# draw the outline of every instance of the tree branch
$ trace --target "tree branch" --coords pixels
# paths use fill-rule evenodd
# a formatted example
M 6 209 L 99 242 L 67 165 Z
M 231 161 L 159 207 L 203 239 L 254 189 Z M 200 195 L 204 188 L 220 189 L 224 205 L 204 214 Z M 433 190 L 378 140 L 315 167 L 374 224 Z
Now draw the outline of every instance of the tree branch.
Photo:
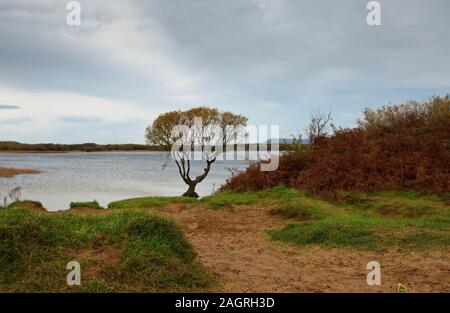
M 190 184 L 189 183 L 185 176 L 183 175 L 181 167 L 178 161 L 178 160 L 175 159 L 175 162 L 178 168 L 179 173 L 183 180 L 186 184 Z
M 205 169 L 204 168 L 204 173 L 201 175 L 196 177 L 195 182 L 198 183 L 199 183 L 205 179 L 209 172 L 211 168 L 211 164 L 215 162 L 216 160 L 216 158 L 215 158 L 210 161 L 207 160 L 207 165 Z

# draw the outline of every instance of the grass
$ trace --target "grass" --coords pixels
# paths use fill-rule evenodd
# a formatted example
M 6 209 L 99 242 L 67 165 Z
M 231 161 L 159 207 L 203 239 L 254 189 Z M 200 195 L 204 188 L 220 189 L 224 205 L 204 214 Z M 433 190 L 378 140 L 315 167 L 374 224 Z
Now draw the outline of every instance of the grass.
M 139 198 L 123 200 L 110 203 L 108 206 L 109 209 L 116 209 L 139 208 L 145 208 L 147 209 L 160 207 L 172 204 L 186 204 L 195 203 L 197 200 L 193 198 L 185 197 L 147 197 L 145 198 Z
M 317 244 L 330 247 L 346 247 L 370 250 L 407 250 L 449 249 L 450 241 L 450 210 L 439 197 L 426 195 L 421 196 L 413 193 L 388 192 L 368 195 L 364 194 L 353 195 L 351 203 L 335 203 L 309 197 L 291 201 L 298 203 L 297 207 L 292 205 L 287 207 L 282 206 L 274 212 L 293 220 L 281 229 L 268 230 L 269 234 L 273 239 L 300 245 L 310 245 Z M 311 218 L 301 218 L 305 216 Z
M 447 251 L 450 244 L 450 212 L 448 196 L 422 195 L 411 192 L 388 192 L 369 194 L 343 194 L 341 202 L 332 202 L 308 195 L 303 192 L 282 187 L 255 192 L 224 192 L 200 199 L 180 197 L 150 197 L 124 200 L 111 203 L 107 214 L 67 212 L 51 213 L 41 212 L 42 205 L 27 201 L 17 202 L 5 209 L 0 210 L 0 292 L 14 292 L 18 291 L 37 292 L 174 292 L 215 290 L 216 281 L 195 259 L 195 253 L 178 226 L 171 221 L 153 213 L 153 208 L 175 205 L 181 208 L 222 209 L 244 210 L 248 207 L 262 207 L 261 214 L 267 214 L 267 218 L 280 218 L 286 222 L 284 227 L 266 230 L 269 237 L 274 240 L 306 247 L 312 245 L 378 251 L 421 251 L 440 250 Z M 75 259 L 81 263 L 82 285 L 69 287 L 65 280 L 67 274 L 66 263 Z M 96 201 L 84 203 L 72 203 L 71 207 L 100 208 Z
M 26 209 L 0 210 L 0 292 L 128 292 L 199 291 L 209 289 L 214 281 L 195 260 L 195 253 L 184 237 L 180 228 L 171 221 L 146 211 L 138 210 L 123 210 L 100 215 L 81 215 L 69 212 L 61 213 L 39 213 Z M 65 267 L 70 260 L 75 260 L 81 263 L 81 286 L 67 286 L 66 277 L 69 272 Z
M 200 203 L 201 203 L 208 207 L 216 208 L 229 207 L 235 205 L 268 205 L 273 203 L 286 202 L 293 198 L 296 198 L 305 194 L 304 193 L 296 190 L 283 187 L 277 187 L 275 188 L 261 191 L 251 192 L 237 192 L 227 191 L 219 193 L 200 199 Z
M 254 192 L 223 192 L 197 200 L 186 198 L 146 198 L 126 200 L 110 204 L 111 208 L 150 207 L 161 206 L 177 203 L 189 207 L 199 206 L 218 210 L 238 206 L 241 210 L 248 206 L 258 206 L 270 208 L 269 214 L 285 219 L 287 223 L 284 228 L 267 230 L 272 239 L 303 246 L 312 245 L 319 245 L 327 247 L 341 247 L 368 250 L 422 251 L 433 249 L 447 249 L 450 244 L 450 209 L 448 205 L 448 198 L 434 195 L 422 195 L 412 192 L 386 192 L 370 194 L 342 194 L 342 202 L 332 202 L 311 196 L 300 191 L 283 187 L 277 187 L 269 190 Z
M 17 208 L 38 209 L 39 211 L 39 209 L 44 211 L 45 210 L 41 202 L 28 200 L 24 200 L 22 201 L 16 201 L 12 203 L 7 206 L 8 209 Z
M 72 202 L 70 203 L 70 207 L 71 209 L 82 208 L 99 209 L 104 209 L 104 208 L 100 206 L 98 202 L 94 200 L 95 201 L 89 202 Z
M 300 245 L 319 244 L 327 246 L 342 247 L 351 247 L 367 249 L 375 249 L 378 239 L 373 230 L 345 223 L 334 223 L 333 221 L 325 220 L 325 221 L 298 223 L 291 223 L 280 230 L 271 230 L 269 233 L 273 239 L 294 243 Z
M 306 204 L 302 201 L 297 202 L 293 201 L 278 205 L 277 207 L 269 211 L 270 215 L 275 215 L 283 217 L 289 219 L 299 221 L 315 220 L 319 219 L 323 216 L 322 212 L 315 207 L 309 204 Z
M 38 174 L 43 172 L 41 171 L 40 171 L 32 169 L 24 169 L 10 168 L 6 168 L 0 167 L 0 178 L 9 178 L 13 177 L 17 175 L 26 174 Z

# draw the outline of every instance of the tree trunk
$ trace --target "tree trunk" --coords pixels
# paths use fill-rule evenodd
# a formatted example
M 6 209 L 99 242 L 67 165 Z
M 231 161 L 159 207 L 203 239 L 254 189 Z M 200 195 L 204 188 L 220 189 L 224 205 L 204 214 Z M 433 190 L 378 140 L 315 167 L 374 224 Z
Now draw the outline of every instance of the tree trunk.
M 182 196 L 189 197 L 198 198 L 199 196 L 195 191 L 195 190 L 197 183 L 195 182 L 191 182 L 187 185 L 189 186 L 188 189 Z

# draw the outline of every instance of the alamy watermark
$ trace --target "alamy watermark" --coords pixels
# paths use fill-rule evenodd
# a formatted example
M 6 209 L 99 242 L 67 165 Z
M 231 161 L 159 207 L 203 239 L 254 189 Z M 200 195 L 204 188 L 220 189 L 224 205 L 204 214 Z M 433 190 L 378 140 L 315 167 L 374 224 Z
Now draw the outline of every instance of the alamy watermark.
M 369 12 L 366 17 L 366 21 L 369 26 L 380 26 L 381 24 L 381 4 L 377 1 L 371 1 L 369 2 L 368 2 L 366 7 Z
M 67 15 L 66 16 L 66 22 L 68 26 L 75 27 L 81 26 L 82 20 L 82 6 L 80 1 L 68 1 L 66 4 Z M 366 17 L 366 21 L 369 26 L 378 26 L 382 25 L 381 20 L 381 5 L 379 1 L 369 1 L 366 6 L 366 9 L 369 11 Z M 101 4 L 98 2 L 98 7 Z M 91 0 L 90 5 L 93 1 Z
M 68 11 L 66 19 L 66 22 L 68 26 L 80 26 L 81 24 L 81 5 L 79 1 L 69 1 L 66 6 L 67 11 Z
M 79 262 L 75 261 L 71 261 L 66 265 L 66 269 L 71 271 L 67 274 L 66 280 L 68 285 L 71 286 L 75 286 L 73 285 L 80 286 L 81 284 L 81 267 Z
M 177 125 L 171 131 L 171 137 L 176 138 L 171 147 L 171 153 L 173 158 L 177 161 L 192 161 L 201 160 L 209 162 L 219 160 L 232 161 L 239 160 L 262 161 L 260 167 L 261 171 L 275 171 L 279 165 L 279 125 L 254 125 L 242 126 L 230 125 L 222 126 L 218 124 L 204 124 L 201 117 L 195 117 L 192 125 Z
M 371 261 L 366 265 L 367 270 L 371 270 L 370 271 L 367 275 L 367 284 L 370 286 L 380 286 L 381 284 L 381 266 L 379 262 L 375 261 Z

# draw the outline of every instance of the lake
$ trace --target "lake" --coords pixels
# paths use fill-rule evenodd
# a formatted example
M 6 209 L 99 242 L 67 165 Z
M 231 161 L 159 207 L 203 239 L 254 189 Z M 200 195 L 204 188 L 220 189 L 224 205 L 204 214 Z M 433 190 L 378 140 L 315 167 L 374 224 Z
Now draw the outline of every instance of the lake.
M 167 159 L 167 154 L 160 152 L 102 152 L 100 153 L 44 153 L 22 154 L 0 154 L 0 166 L 5 167 L 28 168 L 42 170 L 43 173 L 35 175 L 21 175 L 11 178 L 0 178 L 0 201 L 11 190 L 16 187 L 22 187 L 21 199 L 41 201 L 47 209 L 52 211 L 68 209 L 71 201 L 89 201 L 96 200 L 104 206 L 113 201 L 127 198 L 149 196 L 180 196 L 187 188 L 178 173 L 177 167 L 171 158 Z M 208 177 L 196 188 L 200 196 L 206 196 L 219 188 L 230 175 L 229 168 L 243 169 L 248 166 L 248 161 L 218 161 L 214 163 Z M 191 177 L 200 174 L 204 167 L 205 163 L 201 161 L 192 161 Z M 164 163 L 168 165 L 163 168 Z

